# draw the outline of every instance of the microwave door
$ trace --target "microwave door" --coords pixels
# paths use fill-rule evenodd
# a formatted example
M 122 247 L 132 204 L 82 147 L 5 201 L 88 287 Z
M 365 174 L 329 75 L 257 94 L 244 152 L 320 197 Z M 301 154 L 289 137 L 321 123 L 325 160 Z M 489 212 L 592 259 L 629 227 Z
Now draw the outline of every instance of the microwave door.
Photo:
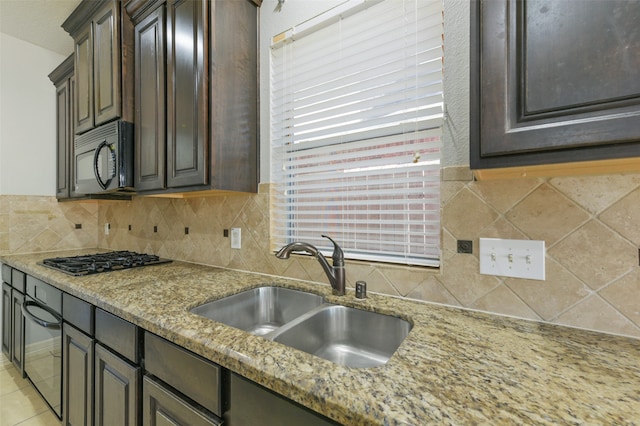
M 75 191 L 80 194 L 89 194 L 101 191 L 97 183 L 94 172 L 94 159 L 95 149 L 87 145 L 86 150 L 79 152 L 77 149 L 75 156 Z

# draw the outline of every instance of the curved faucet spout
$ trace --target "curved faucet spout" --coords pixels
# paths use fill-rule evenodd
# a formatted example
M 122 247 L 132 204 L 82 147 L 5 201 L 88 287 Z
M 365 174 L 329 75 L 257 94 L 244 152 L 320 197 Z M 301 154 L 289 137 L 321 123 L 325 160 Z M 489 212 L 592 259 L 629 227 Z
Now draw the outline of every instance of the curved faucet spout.
M 275 255 L 281 259 L 289 259 L 291 252 L 305 252 L 314 256 L 319 262 L 328 278 L 333 290 L 334 295 L 345 295 L 345 283 L 344 256 L 342 250 L 334 240 L 327 236 L 323 235 L 323 237 L 327 238 L 334 244 L 334 251 L 332 256 L 333 260 L 333 266 L 330 266 L 324 256 L 320 253 L 316 247 L 308 243 L 302 242 L 294 242 L 286 245 L 279 250 Z

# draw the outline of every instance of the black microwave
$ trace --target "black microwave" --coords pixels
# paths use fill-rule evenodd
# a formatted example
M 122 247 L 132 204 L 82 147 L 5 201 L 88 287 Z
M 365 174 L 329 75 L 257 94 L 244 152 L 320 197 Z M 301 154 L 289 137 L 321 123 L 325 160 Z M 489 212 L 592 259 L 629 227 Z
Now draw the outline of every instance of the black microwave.
M 76 137 L 74 143 L 74 186 L 76 194 L 96 194 L 123 191 L 133 191 L 133 123 L 118 120 L 103 125 Z

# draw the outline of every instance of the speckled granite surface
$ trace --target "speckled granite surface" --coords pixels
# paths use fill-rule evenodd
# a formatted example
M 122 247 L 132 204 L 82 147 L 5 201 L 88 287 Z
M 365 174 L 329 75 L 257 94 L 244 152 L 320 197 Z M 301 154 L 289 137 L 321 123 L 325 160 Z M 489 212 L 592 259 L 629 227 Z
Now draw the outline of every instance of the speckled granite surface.
M 341 298 L 330 296 L 330 287 L 281 278 L 221 269 L 180 262 L 82 277 L 71 277 L 36 264 L 45 257 L 74 255 L 93 251 L 76 251 L 4 256 L 2 261 L 178 344 L 343 424 L 423 425 L 430 424 L 640 424 L 640 340 L 595 333 L 374 295 L 363 301 L 355 299 L 352 292 Z M 265 284 L 308 290 L 327 297 L 327 301 L 402 316 L 414 323 L 410 334 L 386 365 L 368 369 L 347 368 L 189 313 L 188 309 L 205 302 Z

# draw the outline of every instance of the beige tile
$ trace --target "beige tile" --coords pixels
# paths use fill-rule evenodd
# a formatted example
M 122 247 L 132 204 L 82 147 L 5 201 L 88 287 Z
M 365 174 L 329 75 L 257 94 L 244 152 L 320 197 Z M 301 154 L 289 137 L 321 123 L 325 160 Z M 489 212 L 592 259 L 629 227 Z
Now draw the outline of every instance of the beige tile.
M 640 308 L 639 304 L 640 298 L 640 269 L 635 267 L 635 270 L 600 291 L 599 294 L 629 319 L 634 322 L 636 326 L 640 327 Z
M 410 267 L 386 265 L 383 265 L 377 268 L 393 286 L 397 290 L 400 295 L 405 296 L 420 284 L 434 274 L 438 273 L 437 269 L 433 270 L 423 267 Z
M 455 298 L 435 277 L 431 276 L 426 279 L 406 295 L 407 298 L 444 304 L 454 306 L 460 306 L 460 303 Z
M 495 210 L 488 206 L 479 198 L 468 189 L 463 189 L 443 207 L 441 222 L 444 228 L 452 234 L 456 239 L 472 239 L 476 237 L 482 229 L 488 226 L 498 218 L 498 214 Z
M 449 166 L 441 169 L 441 181 L 459 181 L 468 182 L 473 180 L 473 174 L 468 166 Z
M 443 228 L 442 233 L 441 262 L 443 262 L 457 254 L 457 240 L 452 234 Z
M 477 181 L 469 183 L 468 187 L 497 210 L 502 213 L 506 212 L 541 184 L 543 180 L 537 179 L 516 179 L 514 180 L 499 180 Z
M 440 187 L 440 195 L 441 205 L 444 206 L 448 202 L 459 192 L 464 188 L 465 188 L 465 184 L 463 182 L 453 181 L 448 182 L 442 181 Z
M 479 274 L 479 264 L 476 258 L 467 254 L 458 254 L 447 260 L 443 267 L 443 275 L 438 279 L 445 287 L 463 306 L 467 307 L 481 297 L 485 295 L 498 286 L 500 282 L 496 277 L 492 276 Z
M 587 210 L 594 214 L 598 214 L 615 202 L 634 189 L 640 187 L 640 174 L 632 174 L 628 175 L 583 176 L 579 177 L 560 177 L 551 179 L 549 183 Z
M 375 270 L 367 276 L 367 292 L 383 294 L 395 296 L 400 296 L 400 293 L 398 291 L 379 270 Z
M 530 307 L 544 320 L 551 320 L 571 306 L 591 294 L 591 291 L 579 280 L 559 264 L 548 256 L 545 263 L 545 271 L 546 279 L 545 281 L 510 278 L 505 279 L 506 284 L 512 290 Z
M 15 425 L 36 415 L 48 410 L 48 407 L 42 398 L 33 387 L 29 386 L 1 396 L 0 397 L 0 419 L 2 419 L 3 425 Z
M 501 285 L 477 300 L 469 307 L 474 309 L 502 314 L 522 318 L 537 320 L 541 318 L 528 306 L 521 300 L 505 285 Z
M 626 335 L 636 337 L 640 337 L 640 329 L 628 319 L 597 295 L 593 295 L 572 308 L 557 318 L 556 323 L 566 325 L 587 329 Z
M 547 184 L 543 184 L 507 213 L 506 218 L 523 232 L 531 239 L 540 240 L 546 240 L 547 248 L 589 219 L 589 215 L 580 207 L 563 196 Z
M 630 240 L 636 245 L 640 245 L 640 226 L 637 225 L 640 223 L 640 189 L 637 189 L 610 207 L 599 216 L 600 220 Z
M 60 420 L 49 410 L 48 410 L 40 414 L 34 416 L 22 422 L 16 426 L 60 426 L 61 424 Z
M 596 220 L 592 220 L 552 248 L 547 253 L 564 266 L 590 287 L 596 290 L 627 273 L 638 264 L 638 249 Z
M 29 382 L 21 377 L 21 375 L 18 371 L 8 359 L 0 365 L 0 397 L 26 387 L 30 386 Z M 5 361 L 4 356 L 2 361 Z

